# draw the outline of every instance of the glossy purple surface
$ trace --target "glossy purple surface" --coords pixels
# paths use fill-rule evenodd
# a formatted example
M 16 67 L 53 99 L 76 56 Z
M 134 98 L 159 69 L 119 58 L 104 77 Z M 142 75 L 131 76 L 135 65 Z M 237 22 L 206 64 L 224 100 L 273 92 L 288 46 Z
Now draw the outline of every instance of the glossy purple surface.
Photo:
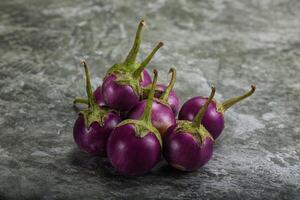
M 164 156 L 168 163 L 175 168 L 185 171 L 194 171 L 198 169 L 208 162 L 212 156 L 213 150 L 213 146 L 214 142 L 210 137 L 206 137 L 200 147 L 198 141 L 194 137 L 194 136 L 189 133 L 185 132 L 175 132 L 176 124 L 168 129 L 164 143 Z
M 218 112 L 217 111 L 217 107 L 216 102 L 212 101 L 209 105 L 205 113 L 201 123 L 207 129 L 214 139 L 216 139 L 221 133 L 224 128 L 224 117 L 222 113 Z M 207 100 L 207 98 L 206 98 L 198 96 L 190 99 L 184 103 L 180 110 L 178 117 L 179 120 L 187 120 L 192 121 L 199 111 L 202 106 L 204 105 Z
M 109 112 L 105 119 L 104 126 L 99 126 L 101 125 L 97 122 L 92 123 L 90 127 L 86 128 L 82 114 L 81 116 L 80 114 L 76 121 L 73 128 L 73 136 L 76 143 L 82 151 L 86 152 L 92 155 L 106 155 L 106 149 L 107 141 L 109 136 L 112 131 L 121 120 L 121 118 L 116 114 L 112 112 Z
M 146 136 L 142 137 L 137 137 L 135 133 L 135 126 L 131 124 L 127 124 L 122 126 L 115 128 L 109 138 L 107 146 L 107 152 L 108 158 L 115 169 L 120 173 L 127 176 L 132 176 L 141 175 L 146 173 L 150 171 L 156 164 L 159 161 L 161 153 L 161 147 L 159 142 L 157 138 L 153 133 L 149 132 Z
M 139 100 L 139 98 L 130 86 L 126 85 L 121 85 L 115 82 L 117 76 L 113 75 L 108 75 L 105 79 L 102 86 L 102 91 L 106 104 L 110 107 L 114 109 L 119 110 L 123 112 L 125 112 L 131 109 Z
M 173 112 L 171 108 L 155 100 L 154 100 L 152 105 L 151 120 L 154 127 L 160 132 L 163 137 L 167 131 L 168 128 L 176 123 L 176 120 Z M 136 104 L 133 108 L 129 113 L 128 116 L 131 119 L 140 119 L 144 112 L 144 110 L 146 106 L 147 100 L 143 100 Z
M 104 98 L 102 92 L 102 88 L 100 85 L 93 93 L 93 94 L 95 98 L 96 103 L 101 107 L 104 106 L 106 106 L 106 104 L 104 100 Z
M 169 97 L 168 98 L 168 103 L 172 109 L 174 114 L 176 115 L 174 116 L 176 116 L 180 107 L 180 100 L 175 91 L 173 89 L 170 93 Z M 157 84 L 156 89 L 157 90 L 161 92 L 157 92 L 155 95 L 156 98 L 160 98 L 162 94 L 165 90 L 168 87 L 162 84 Z
M 140 84 L 143 88 L 144 87 L 152 83 L 152 79 L 147 69 L 144 69 L 143 72 L 143 78 L 140 82 Z

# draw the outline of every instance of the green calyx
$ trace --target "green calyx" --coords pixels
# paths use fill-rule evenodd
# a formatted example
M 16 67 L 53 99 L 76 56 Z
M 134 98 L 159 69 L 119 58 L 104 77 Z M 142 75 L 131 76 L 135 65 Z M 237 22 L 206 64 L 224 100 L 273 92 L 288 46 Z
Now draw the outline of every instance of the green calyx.
M 213 140 L 214 140 L 210 133 L 207 130 L 203 125 L 201 125 L 198 127 L 193 126 L 192 123 L 194 123 L 186 120 L 178 120 L 177 123 L 177 127 L 175 131 L 178 133 L 183 132 L 187 132 L 192 134 L 196 139 L 200 145 L 201 145 L 206 137 L 208 137 Z
M 98 122 L 100 126 L 102 126 L 104 122 L 106 116 L 109 111 L 109 109 L 105 108 L 100 108 L 98 104 L 97 104 L 93 95 L 93 93 L 90 80 L 89 70 L 85 61 L 80 62 L 83 64 L 85 72 L 86 90 L 88 99 L 87 100 L 88 108 L 81 110 L 80 113 L 81 114 L 83 115 L 85 124 L 86 127 L 90 127 L 93 122 Z M 75 104 L 76 102 L 76 98 L 74 102 Z
M 249 91 L 244 94 L 240 96 L 234 97 L 225 101 L 224 102 L 219 104 L 218 102 L 217 106 L 217 111 L 224 114 L 226 110 L 237 103 L 250 96 L 255 92 L 256 88 L 256 86 L 255 85 L 251 85 L 251 87 L 250 91 Z
M 140 62 L 136 61 L 136 58 L 140 47 L 141 41 L 141 36 L 142 30 L 145 25 L 145 23 L 143 19 L 139 24 L 136 34 L 135 38 L 134 43 L 128 55 L 123 63 L 116 64 L 114 65 L 108 70 L 107 75 L 112 74 L 116 75 L 117 77 L 117 83 L 121 84 L 122 85 L 128 85 L 132 87 L 135 92 L 139 95 L 141 95 L 142 91 L 142 90 L 139 84 L 141 79 L 142 79 L 142 73 L 143 71 L 154 56 L 158 49 L 163 46 L 163 42 L 159 42 L 149 55 L 148 55 L 144 61 Z
M 213 99 L 215 92 L 215 88 L 216 87 L 212 86 L 210 95 L 208 99 L 205 103 L 201 108 L 197 114 L 192 122 L 185 120 L 179 120 L 177 121 L 178 127 L 176 128 L 176 132 L 187 132 L 191 133 L 198 141 L 201 145 L 205 137 L 209 137 L 213 140 L 212 136 L 210 134 L 201 123 L 201 122 L 209 104 L 210 104 Z
M 108 68 L 107 74 L 114 74 L 120 76 L 118 75 L 127 74 L 132 74 L 133 71 L 137 69 L 140 65 L 140 63 L 136 62 L 130 65 L 125 65 L 124 63 L 118 64 L 114 64 L 109 70 Z
M 150 92 L 148 96 L 146 106 L 144 110 L 144 112 L 140 119 L 138 120 L 129 119 L 124 121 L 117 125 L 120 126 L 128 124 L 132 124 L 135 126 L 136 132 L 135 130 L 136 135 L 140 137 L 144 137 L 146 135 L 150 132 L 154 133 L 158 140 L 159 140 L 161 147 L 162 145 L 162 141 L 161 136 L 159 132 L 152 124 L 151 119 L 152 107 L 154 96 L 157 80 L 158 73 L 157 70 L 155 70 L 153 71 L 154 75 L 153 81 L 152 83 Z
M 124 125 L 129 124 L 133 124 L 135 128 L 135 132 L 136 136 L 141 137 L 141 138 L 145 136 L 150 132 L 154 133 L 157 138 L 158 139 L 161 146 L 162 146 L 162 139 L 160 134 L 156 128 L 142 120 L 139 120 L 127 119 L 118 124 L 118 127 Z
M 128 73 L 125 73 L 117 75 L 117 77 L 116 82 L 120 85 L 127 85 L 131 86 L 136 94 L 139 95 L 142 93 L 142 88 L 140 87 L 140 83 L 139 79 L 136 79 L 131 76 L 132 75 Z
M 83 115 L 86 127 L 90 127 L 93 122 L 98 122 L 100 126 L 103 126 L 105 120 L 106 114 L 109 112 L 99 109 L 90 110 L 89 108 L 79 111 L 81 112 L 79 113 Z

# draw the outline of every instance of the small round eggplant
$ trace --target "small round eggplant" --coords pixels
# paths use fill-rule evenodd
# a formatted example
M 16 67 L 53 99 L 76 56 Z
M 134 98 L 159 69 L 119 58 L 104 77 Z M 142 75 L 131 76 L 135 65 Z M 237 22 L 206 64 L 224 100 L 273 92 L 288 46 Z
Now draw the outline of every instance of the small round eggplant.
M 88 108 L 80 111 L 79 115 L 74 125 L 73 130 L 73 136 L 76 143 L 82 151 L 86 152 L 92 155 L 101 155 L 106 156 L 106 149 L 107 141 L 109 136 L 112 131 L 121 120 L 120 116 L 116 112 L 112 111 L 107 108 L 101 108 L 96 101 L 94 96 L 92 92 L 92 88 L 91 86 L 88 68 L 85 61 L 82 61 L 85 70 L 86 84 L 86 88 L 88 99 Z
M 139 24 L 136 34 L 134 44 L 127 57 L 123 63 L 113 65 L 108 71 L 104 79 L 102 87 L 102 91 L 106 104 L 110 107 L 114 109 L 119 110 L 123 112 L 129 111 L 139 100 L 142 93 L 142 86 L 148 85 L 151 80 L 151 78 L 145 69 L 148 64 L 151 60 L 159 48 L 163 46 L 163 42 L 159 42 L 145 60 L 140 63 L 136 61 L 136 58 L 140 47 L 141 39 L 141 33 L 145 23 L 143 19 Z
M 172 109 L 170 105 L 168 104 L 168 100 L 176 79 L 176 71 L 174 68 L 170 68 L 170 73 L 172 73 L 172 77 L 170 83 L 161 96 L 160 94 L 160 98 L 155 98 L 153 104 L 152 103 L 151 121 L 153 125 L 160 133 L 163 138 L 168 128 L 176 123 L 176 119 Z M 128 115 L 130 119 L 139 119 L 143 114 L 146 107 L 147 101 L 148 100 L 142 100 L 134 106 Z
M 144 174 L 150 171 L 156 164 L 160 158 L 162 146 L 162 140 L 160 135 L 156 128 L 152 126 L 151 119 L 151 109 L 154 96 L 154 92 L 157 79 L 157 72 L 155 69 L 154 74 L 154 78 L 151 91 L 147 101 L 147 106 L 141 118 L 137 120 L 129 119 L 124 121 L 117 125 L 117 126 L 109 137 L 107 147 L 108 158 L 114 168 L 120 173 L 127 176 L 135 176 Z
M 102 86 L 103 90 L 102 89 L 104 96 L 105 94 L 105 101 L 109 107 L 113 108 L 122 112 L 126 112 L 127 111 L 139 102 L 139 95 L 138 95 L 133 91 L 132 87 L 126 84 L 122 85 L 116 82 L 117 78 L 117 76 L 112 74 L 108 76 L 107 76 Z
M 169 164 L 173 167 L 179 170 L 186 171 L 194 171 L 198 169 L 209 161 L 213 154 L 213 150 L 214 140 L 210 134 L 201 123 L 204 113 L 207 108 L 213 97 L 216 89 L 212 86 L 212 91 L 208 100 L 205 104 L 200 110 L 197 114 L 193 122 L 185 120 L 178 120 L 176 125 L 174 125 L 168 129 L 164 142 L 164 150 L 163 154 Z
M 221 104 L 217 103 L 214 99 L 212 102 L 208 107 L 208 108 L 205 113 L 202 122 L 203 126 L 208 130 L 215 140 L 216 139 L 217 139 L 222 132 L 224 128 L 224 114 L 226 110 L 238 102 L 239 102 L 244 99 L 253 94 L 256 88 L 253 84 L 250 91 L 241 96 L 235 97 L 225 101 Z M 192 121 L 206 101 L 207 101 L 207 97 L 198 96 L 190 99 L 184 103 L 180 110 L 178 118 L 180 120 L 187 120 Z

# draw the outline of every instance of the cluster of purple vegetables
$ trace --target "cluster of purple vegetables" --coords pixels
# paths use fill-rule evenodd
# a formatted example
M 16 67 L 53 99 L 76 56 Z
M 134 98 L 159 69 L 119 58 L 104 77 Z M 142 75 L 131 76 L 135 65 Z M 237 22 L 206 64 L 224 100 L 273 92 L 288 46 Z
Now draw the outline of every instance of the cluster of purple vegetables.
M 197 96 L 186 101 L 180 109 L 180 102 L 176 93 L 173 89 L 176 79 L 176 72 L 175 68 L 170 68 L 171 78 L 169 85 L 157 84 L 158 72 L 154 70 L 153 80 L 145 68 L 157 51 L 164 44 L 160 41 L 143 62 L 136 61 L 141 41 L 141 33 L 145 24 L 143 20 L 139 24 L 133 46 L 124 62 L 112 66 L 104 77 L 103 84 L 93 91 L 91 86 L 89 70 L 85 61 L 81 61 L 85 71 L 87 99 L 78 98 L 74 99 L 75 104 L 79 103 L 86 104 L 87 108 L 81 110 L 75 123 L 73 131 L 74 139 L 81 150 L 93 155 L 107 156 L 113 167 L 120 173 L 127 176 L 141 175 L 150 171 L 159 161 L 162 155 L 171 166 L 181 171 L 193 171 L 198 169 L 209 161 L 212 156 L 214 143 L 224 128 L 224 113 L 231 106 L 249 96 L 255 91 L 255 86 L 251 85 L 251 90 L 243 95 L 228 100 L 222 103 L 218 103 L 213 99 L 216 87 L 212 87 L 209 97 Z M 175 118 L 179 110 L 178 119 Z

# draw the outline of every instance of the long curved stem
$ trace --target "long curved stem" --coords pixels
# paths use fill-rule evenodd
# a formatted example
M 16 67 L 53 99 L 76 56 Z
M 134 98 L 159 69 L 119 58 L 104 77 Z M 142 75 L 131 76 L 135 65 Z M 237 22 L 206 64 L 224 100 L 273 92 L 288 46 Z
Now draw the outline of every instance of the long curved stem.
M 93 107 L 95 104 L 95 100 L 93 94 L 90 78 L 89 70 L 88 67 L 86 63 L 87 62 L 83 60 L 83 61 L 80 62 L 83 64 L 85 72 L 86 88 L 87 95 L 88 99 L 88 107 Z
M 141 41 L 141 34 L 142 30 L 145 25 L 145 24 L 144 20 L 141 20 L 138 26 L 138 29 L 137 29 L 135 38 L 134 43 L 124 63 L 128 65 L 133 64 L 135 61 L 140 47 Z
M 214 86 L 211 87 L 211 92 L 209 97 L 207 101 L 205 103 L 201 108 L 200 110 L 195 117 L 193 121 L 193 126 L 195 127 L 199 127 L 201 123 L 201 122 L 206 110 L 207 110 L 208 105 L 210 104 L 215 94 L 215 90 L 216 90 Z
M 227 100 L 222 103 L 222 106 L 224 110 L 225 111 L 232 106 L 237 103 L 250 96 L 255 92 L 256 88 L 256 86 L 255 85 L 251 85 L 251 90 L 247 92 L 243 95 L 232 98 Z
M 169 73 L 172 73 L 172 76 L 169 84 L 166 89 L 162 95 L 160 99 L 164 102 L 168 102 L 167 101 L 169 97 L 170 93 L 172 90 L 175 84 L 176 80 L 176 70 L 173 68 L 172 67 L 169 71 Z
M 151 60 L 155 54 L 158 50 L 160 48 L 163 46 L 163 42 L 159 42 L 156 46 L 152 51 L 140 65 L 134 72 L 133 75 L 134 78 L 139 78 L 141 74 L 146 67 L 147 65 Z
M 141 119 L 147 122 L 147 123 L 151 123 L 151 119 L 152 107 L 154 96 L 157 80 L 158 73 L 157 70 L 153 70 L 154 76 L 153 81 L 152 83 L 150 92 L 148 96 L 147 102 L 143 115 Z

